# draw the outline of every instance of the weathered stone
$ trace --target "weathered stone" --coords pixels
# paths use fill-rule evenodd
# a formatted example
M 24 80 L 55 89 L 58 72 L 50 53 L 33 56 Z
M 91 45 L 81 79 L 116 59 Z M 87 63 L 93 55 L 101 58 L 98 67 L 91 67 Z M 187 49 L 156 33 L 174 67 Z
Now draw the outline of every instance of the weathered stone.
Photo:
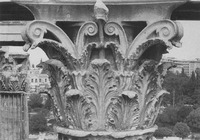
M 73 16 L 66 20 L 74 21 L 75 17 L 77 22 L 78 30 L 72 27 L 69 33 L 65 32 L 55 24 L 45 21 L 37 20 L 30 22 L 27 26 L 22 35 L 27 44 L 23 47 L 26 51 L 31 48 L 40 47 L 46 53 L 50 60 L 41 63 L 37 66 L 43 68 L 43 73 L 46 72 L 49 76 L 51 84 L 50 94 L 54 103 L 54 113 L 58 124 L 54 128 L 59 134 L 59 139 L 74 140 L 112 140 L 116 139 L 123 140 L 149 140 L 156 127 L 154 123 L 158 114 L 163 95 L 168 92 L 162 89 L 162 84 L 165 64 L 159 64 L 160 59 L 169 47 L 180 47 L 181 43 L 179 42 L 183 34 L 182 28 L 180 24 L 164 18 L 168 17 L 173 8 L 183 2 L 183 1 L 173 3 L 167 2 L 158 6 L 159 3 L 153 4 L 148 1 L 148 5 L 133 5 L 137 2 L 124 6 L 128 8 L 123 10 L 125 13 L 130 12 L 127 19 L 122 11 L 119 16 L 115 4 L 108 5 L 109 9 L 103 3 L 98 1 L 94 8 L 94 16 L 88 17 L 87 14 L 92 15 L 90 7 L 83 13 L 79 14 L 84 17 Z M 131 22 L 140 20 L 147 21 L 147 26 L 137 35 L 132 34 L 135 28 Z M 76 13 L 76 10 L 69 9 L 75 6 L 63 5 L 70 11 Z M 136 8 L 137 12 L 133 13 L 129 10 L 131 8 Z M 60 19 L 56 16 L 63 16 L 55 13 L 54 19 Z M 51 38 L 45 37 L 47 33 L 51 33 Z M 85 22 L 79 22 L 86 16 Z M 157 11 L 160 7 L 163 14 Z M 131 21 L 124 24 L 120 21 Z M 158 9 L 152 10 L 156 4 Z M 51 17 L 45 16 L 46 21 Z M 38 6 L 40 11 L 43 5 Z M 52 6 L 54 10 L 59 8 Z M 29 5 L 35 7 L 34 3 Z M 43 11 L 42 14 L 49 14 Z M 76 40 L 72 35 L 76 35 Z M 172 9 L 166 11 L 169 7 Z
M 5 140 L 13 139 L 18 140 L 24 140 L 28 138 L 29 129 L 28 126 L 28 108 L 26 95 L 27 84 L 28 86 L 27 79 L 27 71 L 29 67 L 29 59 L 28 61 L 29 54 L 10 54 L 6 58 L 5 53 L 7 52 L 0 49 L 0 113 L 1 111 L 0 120 L 0 139 Z

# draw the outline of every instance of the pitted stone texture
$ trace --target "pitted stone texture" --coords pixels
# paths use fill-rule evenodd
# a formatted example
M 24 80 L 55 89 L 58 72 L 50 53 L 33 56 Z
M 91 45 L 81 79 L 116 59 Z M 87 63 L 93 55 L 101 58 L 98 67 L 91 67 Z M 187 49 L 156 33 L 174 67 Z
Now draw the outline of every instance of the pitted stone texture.
M 62 134 L 58 134 L 58 140 L 152 140 L 148 135 L 140 136 L 131 137 L 121 138 L 114 138 L 107 136 L 95 136 L 81 137 L 82 138 L 78 137 L 74 137 L 68 136 Z
M 57 122 L 57 126 L 64 127 L 55 129 L 59 134 L 59 140 L 115 140 L 148 140 L 154 131 L 154 124 L 158 114 L 163 95 L 169 93 L 161 88 L 164 76 L 166 64 L 159 63 L 164 53 L 166 53 L 168 48 L 179 47 L 181 38 L 183 34 L 181 25 L 168 19 L 156 20 L 152 19 L 147 25 L 136 37 L 132 34 L 135 28 L 129 23 L 125 24 L 133 31 L 128 34 L 121 22 L 113 21 L 108 17 L 112 16 L 104 5 L 94 9 L 96 19 L 78 24 L 80 27 L 77 32 L 70 30 L 76 37 L 75 41 L 70 40 L 75 37 L 70 37 L 64 32 L 56 25 L 50 22 L 37 20 L 29 23 L 24 32 L 23 37 L 26 42 L 25 50 L 32 48 L 39 47 L 44 50 L 50 60 L 41 63 L 37 66 L 43 68 L 43 73 L 48 74 L 51 84 L 50 95 L 54 103 L 54 112 Z M 54 38 L 44 38 L 49 31 Z M 145 10 L 138 5 L 138 10 Z M 143 14 L 135 14 L 143 18 Z M 148 10 L 147 6 L 145 9 Z

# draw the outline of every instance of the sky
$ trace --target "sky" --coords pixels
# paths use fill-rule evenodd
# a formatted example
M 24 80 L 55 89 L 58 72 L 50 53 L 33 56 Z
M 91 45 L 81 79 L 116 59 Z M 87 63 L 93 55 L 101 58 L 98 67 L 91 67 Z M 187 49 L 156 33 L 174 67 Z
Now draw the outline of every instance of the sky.
M 177 48 L 173 47 L 171 50 L 167 50 L 170 52 L 166 55 L 164 56 L 169 57 L 174 57 L 178 59 L 195 60 L 193 59 L 200 58 L 200 21 L 180 21 L 184 29 L 184 35 L 182 39 L 181 38 L 182 46 L 181 48 Z M 28 53 L 30 53 L 30 60 L 31 64 L 35 64 L 35 65 L 39 63 L 41 59 L 44 61 L 48 60 L 47 56 L 46 55 L 40 48 L 37 48 L 33 50 L 29 50 Z M 9 50 L 12 52 L 21 52 L 22 50 L 22 48 L 15 47 Z
M 30 63 L 36 65 L 40 63 L 40 60 L 44 61 L 48 60 L 48 58 L 44 52 L 44 51 L 39 48 L 39 47 L 35 49 L 31 49 L 27 52 L 24 52 L 22 48 L 23 47 L 12 47 L 11 49 L 10 47 L 9 53 L 19 53 L 17 52 L 22 53 L 22 52 L 24 53 L 28 53 L 30 54 L 29 59 L 30 59 Z
M 200 21 L 180 21 L 184 29 L 184 35 L 182 39 L 181 38 L 182 46 L 181 48 L 175 48 L 175 47 L 168 51 L 170 52 L 165 56 L 170 57 L 174 57 L 178 59 L 195 60 L 193 59 L 200 58 Z

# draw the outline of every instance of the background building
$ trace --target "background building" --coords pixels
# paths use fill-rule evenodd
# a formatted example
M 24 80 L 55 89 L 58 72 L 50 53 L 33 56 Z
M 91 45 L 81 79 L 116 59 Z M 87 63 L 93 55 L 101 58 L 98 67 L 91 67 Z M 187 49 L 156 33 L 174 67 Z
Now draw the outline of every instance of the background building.
M 48 77 L 48 75 L 44 74 L 41 73 L 41 70 L 36 67 L 34 66 L 36 65 L 32 65 L 29 71 L 28 72 L 28 78 L 30 87 L 30 91 L 28 92 L 33 93 L 39 93 L 40 91 L 44 91 L 50 87 L 50 83 Z
M 184 69 L 184 71 L 187 76 L 191 76 L 192 72 L 196 70 L 196 68 L 200 68 L 200 59 L 192 60 L 180 60 L 173 57 L 163 57 L 162 62 L 171 62 L 175 64 L 177 66 L 174 68 L 170 70 L 176 73 L 176 72 L 180 72 L 179 73 L 183 70 L 181 69 Z

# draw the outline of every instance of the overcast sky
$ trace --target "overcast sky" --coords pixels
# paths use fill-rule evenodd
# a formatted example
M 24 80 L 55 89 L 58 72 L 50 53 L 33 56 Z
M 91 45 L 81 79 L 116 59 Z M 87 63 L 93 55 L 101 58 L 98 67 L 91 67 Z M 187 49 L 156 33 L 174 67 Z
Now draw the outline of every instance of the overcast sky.
M 200 58 L 200 21 L 181 21 L 182 26 L 183 24 L 184 31 L 184 35 L 182 39 L 181 38 L 182 46 L 181 48 L 174 48 L 168 51 L 170 52 L 165 56 L 167 56 L 174 57 L 180 59 L 185 59 L 189 60 L 197 58 Z
M 200 21 L 181 21 L 182 24 L 184 28 L 184 35 L 181 41 L 182 43 L 182 47 L 180 48 L 175 48 L 175 47 L 170 50 L 169 49 L 169 54 L 165 55 L 169 57 L 174 57 L 178 59 L 183 59 L 192 60 L 196 58 L 200 58 Z M 29 50 L 28 53 L 30 53 L 30 58 L 31 64 L 38 64 L 42 58 L 43 62 L 44 61 L 48 59 L 46 55 L 40 48 L 37 48 L 33 50 Z M 13 52 L 16 52 L 21 50 L 23 49 L 14 47 L 16 48 L 10 50 Z

